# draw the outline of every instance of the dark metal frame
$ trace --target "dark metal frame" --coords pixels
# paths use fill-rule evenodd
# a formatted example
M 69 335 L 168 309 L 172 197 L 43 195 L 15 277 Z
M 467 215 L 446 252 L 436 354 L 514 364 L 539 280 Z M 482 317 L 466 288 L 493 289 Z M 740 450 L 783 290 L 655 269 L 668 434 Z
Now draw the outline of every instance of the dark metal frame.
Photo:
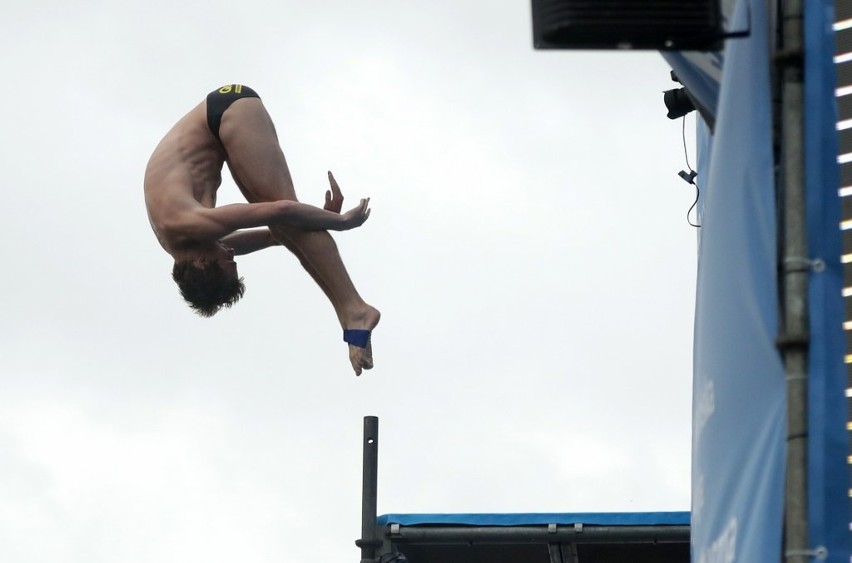
M 389 522 L 380 533 L 377 526 L 378 429 L 378 417 L 368 415 L 364 419 L 363 452 L 362 510 L 361 537 L 355 542 L 361 551 L 360 563 L 386 563 L 406 561 L 402 546 L 461 546 L 472 548 L 479 546 L 540 546 L 547 552 L 551 563 L 582 563 L 579 553 L 584 545 L 596 544 L 629 545 L 690 544 L 690 529 L 689 525 L 591 525 L 579 523 L 506 526 L 482 526 L 472 525 L 460 526 L 427 524 L 419 525 L 405 525 Z

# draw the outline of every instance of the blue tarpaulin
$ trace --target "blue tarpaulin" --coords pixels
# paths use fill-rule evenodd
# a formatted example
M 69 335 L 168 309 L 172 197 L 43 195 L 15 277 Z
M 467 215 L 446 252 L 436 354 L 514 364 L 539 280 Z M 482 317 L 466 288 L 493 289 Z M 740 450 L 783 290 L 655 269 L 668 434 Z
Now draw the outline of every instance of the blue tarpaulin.
M 555 524 L 560 525 L 571 525 L 576 524 L 610 526 L 641 526 L 688 525 L 690 517 L 688 512 L 653 512 L 649 513 L 471 513 L 449 514 L 387 514 L 378 517 L 378 525 L 399 524 L 404 526 L 425 525 L 507 526 L 526 526 Z
M 700 158 L 698 179 L 702 196 L 696 306 L 694 359 L 692 544 L 694 562 L 780 561 L 783 499 L 786 410 L 784 370 L 775 344 L 778 328 L 777 256 L 771 109 L 769 37 L 765 1 L 737 2 L 733 17 L 734 27 L 752 27 L 748 39 L 727 40 L 718 95 L 715 134 L 701 142 L 708 148 Z

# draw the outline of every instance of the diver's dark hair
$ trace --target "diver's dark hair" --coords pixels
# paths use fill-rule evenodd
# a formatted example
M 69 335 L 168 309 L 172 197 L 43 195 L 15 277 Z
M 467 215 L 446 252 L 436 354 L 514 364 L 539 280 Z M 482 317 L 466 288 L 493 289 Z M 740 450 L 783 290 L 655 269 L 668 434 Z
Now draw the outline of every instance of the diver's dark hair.
M 230 307 L 242 297 L 245 291 L 245 286 L 242 278 L 235 279 L 229 276 L 217 262 L 208 262 L 201 268 L 191 260 L 175 262 L 172 274 L 173 279 L 179 287 L 181 295 L 198 315 L 205 317 L 212 317 L 223 307 Z

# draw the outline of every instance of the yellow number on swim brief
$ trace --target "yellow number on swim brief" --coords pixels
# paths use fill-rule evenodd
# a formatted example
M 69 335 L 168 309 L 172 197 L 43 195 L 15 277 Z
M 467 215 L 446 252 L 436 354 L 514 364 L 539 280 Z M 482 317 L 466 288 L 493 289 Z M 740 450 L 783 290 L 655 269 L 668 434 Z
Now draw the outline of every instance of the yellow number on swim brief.
M 218 90 L 219 93 L 224 94 L 228 94 L 233 90 L 235 93 L 240 94 L 242 89 L 242 84 L 229 84 L 231 85 L 224 86 Z

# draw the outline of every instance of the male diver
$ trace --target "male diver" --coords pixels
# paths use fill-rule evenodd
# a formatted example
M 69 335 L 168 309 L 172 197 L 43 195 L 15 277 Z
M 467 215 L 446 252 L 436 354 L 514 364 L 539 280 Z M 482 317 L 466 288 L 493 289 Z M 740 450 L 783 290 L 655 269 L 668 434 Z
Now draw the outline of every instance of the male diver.
M 154 150 L 146 169 L 144 181 L 145 201 L 151 225 L 161 245 L 174 258 L 173 277 L 183 297 L 198 314 L 208 317 L 233 304 L 243 295 L 244 286 L 232 257 L 282 244 L 293 253 L 327 296 L 335 310 L 349 348 L 350 361 L 356 374 L 373 367 L 371 332 L 380 321 L 380 312 L 365 302 L 357 292 L 344 266 L 335 243 L 328 230 L 343 231 L 359 227 L 370 217 L 369 198 L 360 200 L 357 206 L 341 214 L 343 196 L 332 174 L 328 173 L 329 186 L 323 209 L 297 201 L 291 176 L 272 121 L 257 93 L 246 85 L 231 84 L 214 91 L 175 124 Z M 235 182 L 248 202 L 215 207 L 224 162 L 228 165 Z

